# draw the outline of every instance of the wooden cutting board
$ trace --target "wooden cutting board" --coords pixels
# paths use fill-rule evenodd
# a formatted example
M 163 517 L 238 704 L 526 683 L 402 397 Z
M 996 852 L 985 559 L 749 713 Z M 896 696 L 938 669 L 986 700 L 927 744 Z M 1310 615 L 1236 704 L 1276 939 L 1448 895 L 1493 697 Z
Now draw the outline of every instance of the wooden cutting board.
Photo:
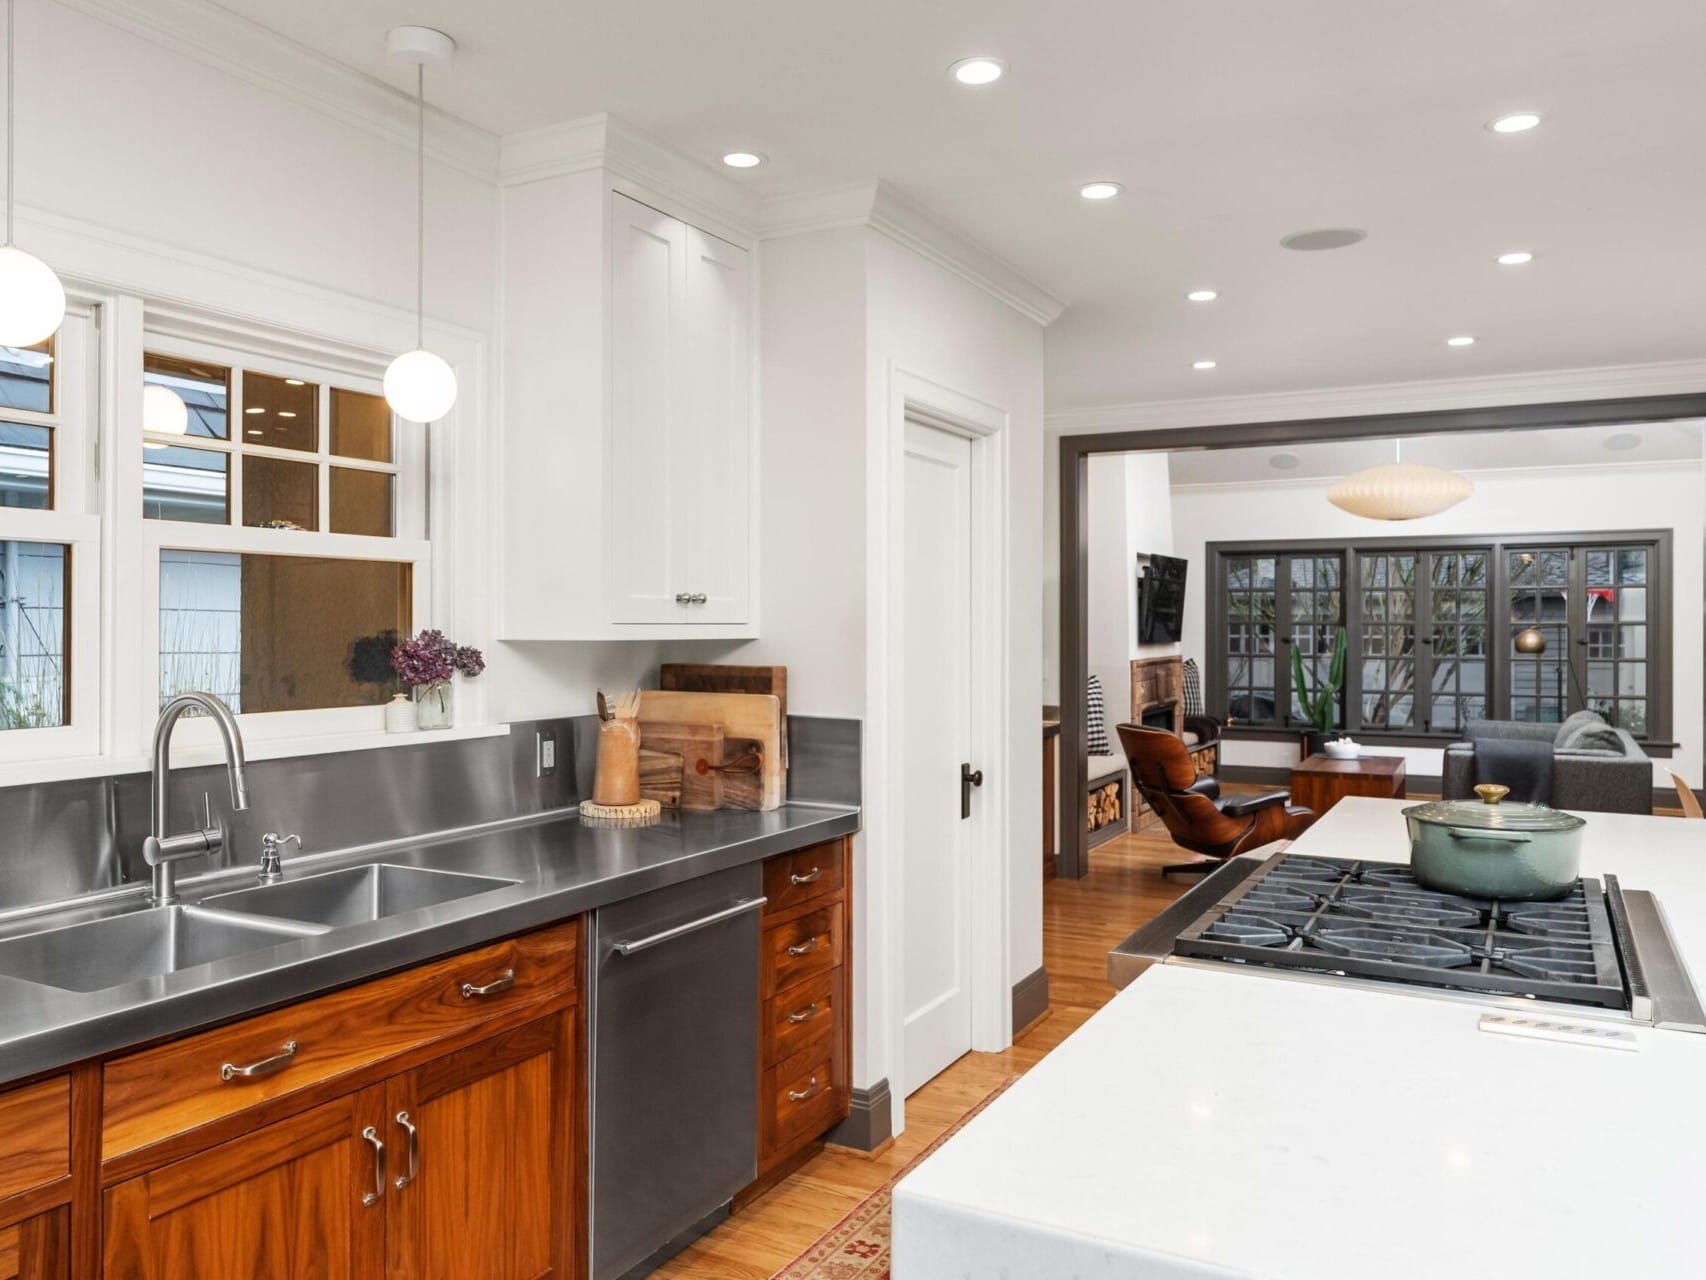
M 778 697 L 784 731 L 782 739 L 783 769 L 787 769 L 787 668 L 783 666 L 755 666 L 723 664 L 664 663 L 659 668 L 659 686 L 662 691 L 770 694 Z
M 708 765 L 720 765 L 725 750 L 721 725 L 693 725 L 641 720 L 640 785 L 642 798 L 656 799 L 665 806 L 690 811 L 710 811 L 723 807 L 723 774 L 719 769 L 699 769 L 701 760 Z
M 656 691 L 643 692 L 639 715 L 643 741 L 650 736 L 650 724 L 709 726 L 721 726 L 725 750 L 732 739 L 755 744 L 759 755 L 757 809 L 770 810 L 780 807 L 785 798 L 786 778 L 782 754 L 783 724 L 780 699 L 774 695 Z M 750 795 L 749 784 L 743 781 L 735 788 L 739 794 Z M 727 791 L 729 779 L 724 778 L 724 787 Z

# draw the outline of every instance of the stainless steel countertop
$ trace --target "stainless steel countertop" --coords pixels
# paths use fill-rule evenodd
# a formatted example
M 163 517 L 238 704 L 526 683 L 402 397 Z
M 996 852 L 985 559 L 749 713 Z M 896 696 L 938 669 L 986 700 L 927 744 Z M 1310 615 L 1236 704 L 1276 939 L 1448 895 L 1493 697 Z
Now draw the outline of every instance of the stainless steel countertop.
M 789 803 L 772 812 L 721 811 L 674 816 L 644 828 L 602 828 L 583 825 L 576 814 L 566 812 L 284 861 L 287 880 L 366 863 L 383 862 L 518 880 L 510 887 L 249 952 L 203 966 L 91 993 L 68 992 L 0 976 L 0 1084 L 91 1058 L 253 1013 L 571 917 L 655 889 L 857 831 L 858 808 Z M 143 907 L 146 884 L 81 898 L 58 912 L 0 921 L 0 930 L 11 935 Z M 255 883 L 255 867 L 180 879 L 185 903 Z

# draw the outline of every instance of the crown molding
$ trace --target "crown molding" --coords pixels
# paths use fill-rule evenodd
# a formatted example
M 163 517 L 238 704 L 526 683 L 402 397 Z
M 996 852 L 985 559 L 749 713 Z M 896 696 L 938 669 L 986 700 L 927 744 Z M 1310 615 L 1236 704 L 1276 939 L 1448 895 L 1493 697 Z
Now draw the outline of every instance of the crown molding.
M 510 187 L 562 176 L 602 169 L 670 205 L 670 212 L 686 215 L 703 228 L 736 240 L 753 240 L 759 225 L 759 201 L 751 192 L 702 163 L 684 155 L 615 116 L 601 113 L 507 136 L 501 140 L 498 173 L 499 185 Z
M 1578 401 L 1647 395 L 1688 394 L 1706 391 L 1706 360 L 1694 360 L 1366 385 L 1244 395 L 1135 402 L 1055 412 L 1045 415 L 1045 430 L 1051 434 L 1083 434 L 1490 407 L 1499 405 Z
M 773 239 L 851 226 L 868 226 L 986 292 L 1046 328 L 1063 313 L 1065 305 L 975 240 L 913 203 L 886 181 L 874 180 L 773 199 L 764 203 L 759 233 L 761 239 Z
M 415 105 L 412 95 L 207 0 L 56 0 L 60 5 L 142 38 L 335 120 L 411 150 L 415 147 Z M 497 136 L 459 117 L 433 108 L 427 103 L 427 153 L 432 160 L 486 182 L 494 182 L 498 172 L 499 142 Z

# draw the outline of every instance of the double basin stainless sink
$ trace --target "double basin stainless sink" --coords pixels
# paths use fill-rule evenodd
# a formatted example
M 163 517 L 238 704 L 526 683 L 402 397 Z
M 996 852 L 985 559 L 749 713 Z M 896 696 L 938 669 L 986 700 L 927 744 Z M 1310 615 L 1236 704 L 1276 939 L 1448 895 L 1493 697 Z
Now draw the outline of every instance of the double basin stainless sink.
M 293 880 L 212 895 L 193 905 L 149 908 L 0 941 L 0 975 L 62 990 L 88 993 L 167 974 L 270 947 L 512 886 L 517 881 L 391 864 L 370 864 Z

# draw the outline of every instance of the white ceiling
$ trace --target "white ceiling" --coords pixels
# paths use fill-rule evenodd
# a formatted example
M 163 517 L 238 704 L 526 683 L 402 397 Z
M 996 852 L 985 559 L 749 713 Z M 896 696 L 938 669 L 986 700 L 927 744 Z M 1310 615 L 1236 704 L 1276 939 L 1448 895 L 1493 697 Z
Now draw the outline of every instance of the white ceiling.
M 1653 424 L 1496 432 L 1410 438 L 1403 442 L 1402 459 L 1466 472 L 1561 467 L 1611 467 L 1634 464 L 1703 464 L 1703 422 L 1696 420 Z M 1239 485 L 1293 482 L 1339 476 L 1394 460 L 1394 441 L 1389 439 L 1251 449 L 1175 452 L 1168 456 L 1172 485 Z M 1640 442 L 1630 449 L 1607 449 L 1607 440 L 1632 436 Z M 1271 462 L 1279 454 L 1296 458 L 1296 466 L 1287 470 L 1276 469 Z
M 1199 0 L 1184 2 L 989 0 L 644 0 L 511 0 L 474 6 L 465 0 L 225 0 L 225 7 L 395 85 L 409 80 L 384 57 L 384 29 L 402 21 L 442 27 L 462 45 L 454 67 L 428 77 L 435 104 L 501 134 L 606 110 L 709 163 L 731 148 L 757 149 L 772 162 L 740 178 L 764 195 L 792 194 L 880 176 L 969 234 L 1070 306 L 1049 333 L 1049 410 L 1127 402 L 1699 358 L 1706 329 L 1706 74 L 1706 5 L 1699 0 L 1427 0 Z M 1294 229 L 1336 225 L 1367 227 L 1366 243 L 1333 253 L 1286 253 L 1276 242 Z M 946 65 L 970 53 L 993 53 L 1011 64 L 1002 83 L 976 91 L 952 83 Z M 1505 138 L 1482 129 L 1489 118 L 1528 107 L 1546 116 L 1539 130 Z M 1124 196 L 1097 206 L 1080 200 L 1076 187 L 1097 177 L 1124 182 Z M 1493 256 L 1520 247 L 1539 255 L 1528 268 L 1497 268 Z M 1189 305 L 1185 291 L 1217 287 L 1219 302 Z M 1477 345 L 1450 350 L 1443 339 L 1467 331 Z M 1189 367 L 1206 356 L 1220 364 L 1205 374 Z

